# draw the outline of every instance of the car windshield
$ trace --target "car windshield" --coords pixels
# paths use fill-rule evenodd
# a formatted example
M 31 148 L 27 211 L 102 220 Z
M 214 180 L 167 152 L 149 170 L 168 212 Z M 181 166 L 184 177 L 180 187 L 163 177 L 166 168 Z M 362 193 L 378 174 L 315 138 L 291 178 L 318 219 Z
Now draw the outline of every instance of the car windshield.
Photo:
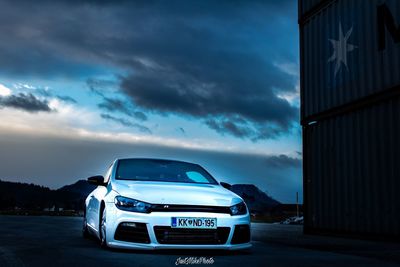
M 194 164 L 176 161 L 149 159 L 124 159 L 118 161 L 117 173 L 116 174 L 116 179 L 123 180 L 146 181 L 178 182 L 185 183 L 216 184 L 218 184 L 216 180 L 204 169 L 201 166 Z

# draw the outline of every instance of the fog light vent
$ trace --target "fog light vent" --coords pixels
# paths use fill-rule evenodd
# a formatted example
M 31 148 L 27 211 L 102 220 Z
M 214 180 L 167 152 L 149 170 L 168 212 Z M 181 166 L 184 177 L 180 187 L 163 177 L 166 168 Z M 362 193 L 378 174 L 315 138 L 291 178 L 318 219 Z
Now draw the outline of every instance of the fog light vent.
M 144 223 L 127 222 L 123 222 L 118 225 L 118 226 L 114 236 L 115 240 L 138 243 L 150 243 L 150 240 L 146 224 Z
M 236 224 L 231 244 L 235 244 L 246 243 L 250 242 L 250 229 L 249 225 L 237 225 Z

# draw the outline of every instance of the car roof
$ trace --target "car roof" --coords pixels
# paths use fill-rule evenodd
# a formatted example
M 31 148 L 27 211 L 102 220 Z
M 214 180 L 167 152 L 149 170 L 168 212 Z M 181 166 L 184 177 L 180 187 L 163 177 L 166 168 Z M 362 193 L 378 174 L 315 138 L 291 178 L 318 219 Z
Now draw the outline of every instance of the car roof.
M 184 161 L 180 160 L 169 159 L 161 158 L 149 158 L 140 157 L 136 158 L 117 158 L 116 161 L 123 160 L 143 160 L 156 161 L 173 162 L 182 163 L 198 165 L 198 164 L 191 162 Z

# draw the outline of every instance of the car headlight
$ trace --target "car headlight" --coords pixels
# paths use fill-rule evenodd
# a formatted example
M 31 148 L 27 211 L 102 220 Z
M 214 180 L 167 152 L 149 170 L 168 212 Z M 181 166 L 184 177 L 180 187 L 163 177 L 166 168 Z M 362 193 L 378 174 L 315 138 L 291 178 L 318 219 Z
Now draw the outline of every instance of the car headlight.
M 151 204 L 137 200 L 121 196 L 116 196 L 114 202 L 117 208 L 126 211 L 138 212 L 143 213 L 148 213 L 150 212 Z
M 247 208 L 244 202 L 241 202 L 237 204 L 230 207 L 231 213 L 231 215 L 242 215 L 247 214 Z

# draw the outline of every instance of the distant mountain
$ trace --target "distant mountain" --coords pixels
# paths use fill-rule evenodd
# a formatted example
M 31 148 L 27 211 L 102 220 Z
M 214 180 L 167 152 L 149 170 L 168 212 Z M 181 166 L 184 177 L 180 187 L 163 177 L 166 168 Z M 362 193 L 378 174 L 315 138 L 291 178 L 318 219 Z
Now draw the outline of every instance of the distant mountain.
M 85 181 L 81 180 L 71 185 L 65 186 L 57 190 L 52 190 L 47 187 L 45 187 L 33 184 L 10 182 L 0 180 L 0 210 L 10 210 L 14 209 L 31 210 L 57 210 L 61 209 L 68 210 L 74 210 L 76 211 L 83 210 L 85 197 L 96 187 L 89 184 Z
M 8 182 L 0 180 L 0 209 L 2 210 L 17 207 L 22 207 L 26 209 L 35 209 L 48 206 L 55 203 L 55 196 L 53 191 L 46 187 L 36 185 L 32 184 Z
M 96 186 L 88 183 L 86 180 L 80 180 L 75 183 L 70 185 L 68 185 L 64 186 L 57 190 L 59 192 L 66 192 L 78 194 L 81 196 L 87 198 L 85 197 L 96 188 Z
M 79 180 L 73 184 L 64 186 L 56 190 L 52 190 L 46 187 L 31 184 L 23 183 L 8 182 L 0 180 L 0 210 L 11 210 L 16 208 L 26 210 L 49 210 L 56 209 L 73 210 L 78 211 L 83 210 L 85 199 L 90 192 L 94 190 L 96 186 L 90 184 L 85 180 Z M 281 204 L 252 184 L 236 184 L 232 186 L 231 190 L 243 198 L 251 211 L 262 213 L 270 210 L 274 207 Z
M 252 184 L 235 184 L 231 186 L 231 191 L 232 191 L 242 197 L 246 203 L 249 209 L 254 212 L 263 213 L 269 211 L 281 203 L 269 196 L 264 192 L 262 191 L 256 186 Z

